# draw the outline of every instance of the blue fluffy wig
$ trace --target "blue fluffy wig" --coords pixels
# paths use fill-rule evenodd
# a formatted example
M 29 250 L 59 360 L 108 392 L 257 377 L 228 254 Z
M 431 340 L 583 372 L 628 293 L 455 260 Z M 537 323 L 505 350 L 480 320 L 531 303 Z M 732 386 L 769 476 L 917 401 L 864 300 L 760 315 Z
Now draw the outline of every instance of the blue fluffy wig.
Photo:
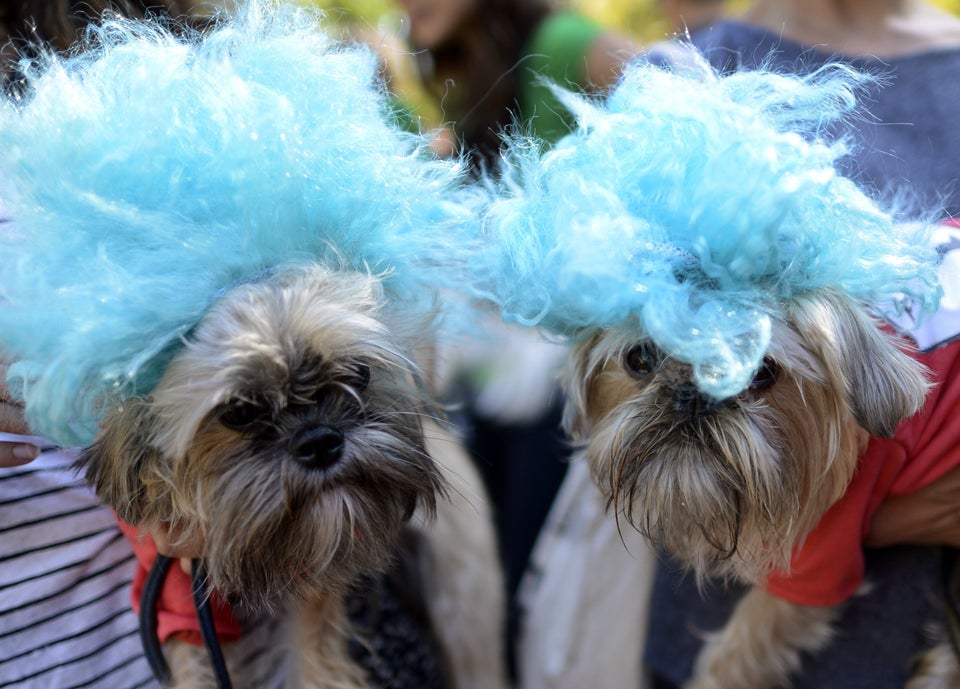
M 334 42 L 319 29 L 317 15 L 287 5 L 257 0 L 204 35 L 177 36 L 159 23 L 112 20 L 92 32 L 81 52 L 66 58 L 49 55 L 28 66 L 26 96 L 4 100 L 0 114 L 0 208 L 9 220 L 0 226 L 0 350 L 17 362 L 10 370 L 10 384 L 24 399 L 32 430 L 63 443 L 89 443 L 105 408 L 132 395 L 149 393 L 184 337 L 225 290 L 292 261 L 321 261 L 384 275 L 391 293 L 408 308 L 430 307 L 430 268 L 439 264 L 454 226 L 469 217 L 448 192 L 459 185 L 462 165 L 428 158 L 424 139 L 395 127 L 372 51 Z
M 666 353 L 693 366 L 697 382 L 703 392 L 720 399 L 737 394 L 748 384 L 761 362 L 770 341 L 771 318 L 790 297 L 829 285 L 879 308 L 934 308 L 938 297 L 934 253 L 926 248 L 923 224 L 907 229 L 834 169 L 836 160 L 846 152 L 842 141 L 829 141 L 825 132 L 856 112 L 856 95 L 868 77 L 836 64 L 808 77 L 781 76 L 764 70 L 720 75 L 700 59 L 680 70 L 639 62 L 628 67 L 620 84 L 603 103 L 561 92 L 561 97 L 577 117 L 579 127 L 548 152 L 522 136 L 508 137 L 507 168 L 486 218 L 484 259 L 475 261 L 478 291 L 499 303 L 505 319 L 569 336 L 599 328 L 630 329 L 653 339 Z

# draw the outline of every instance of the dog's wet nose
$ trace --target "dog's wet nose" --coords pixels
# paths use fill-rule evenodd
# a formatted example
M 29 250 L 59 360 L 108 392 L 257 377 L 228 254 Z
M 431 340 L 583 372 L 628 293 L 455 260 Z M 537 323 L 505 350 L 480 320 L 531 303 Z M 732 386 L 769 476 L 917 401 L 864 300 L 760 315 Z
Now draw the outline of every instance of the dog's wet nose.
M 685 383 L 675 386 L 673 393 L 673 399 L 676 408 L 689 414 L 690 418 L 696 418 L 709 413 L 722 406 L 724 402 L 703 394 L 694 383 Z
M 305 430 L 297 434 L 293 440 L 290 450 L 293 457 L 307 468 L 320 470 L 328 468 L 337 462 L 342 456 L 344 443 L 343 435 L 338 429 L 327 426 L 321 426 Z

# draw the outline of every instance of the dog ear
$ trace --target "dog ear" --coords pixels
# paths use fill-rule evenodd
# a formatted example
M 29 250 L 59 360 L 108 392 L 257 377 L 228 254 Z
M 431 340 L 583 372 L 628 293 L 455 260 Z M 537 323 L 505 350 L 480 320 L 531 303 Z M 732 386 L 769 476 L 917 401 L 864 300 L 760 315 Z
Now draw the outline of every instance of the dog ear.
M 584 440 L 589 436 L 591 424 L 589 416 L 590 404 L 597 368 L 596 359 L 594 350 L 601 340 L 601 332 L 596 332 L 576 344 L 569 357 L 568 363 L 562 375 L 561 381 L 566 394 L 562 420 L 563 427 L 568 436 L 576 441 Z
M 85 471 L 86 479 L 94 488 L 99 498 L 113 508 L 121 519 L 129 523 L 136 524 L 142 520 L 145 494 L 142 478 L 144 470 L 159 459 L 161 453 L 148 443 L 148 434 L 153 427 L 149 405 L 144 399 L 131 399 L 107 416 L 101 426 L 101 431 L 94 443 L 82 452 L 78 465 Z
M 793 323 L 808 347 L 820 350 L 816 352 L 827 368 L 825 372 L 831 384 L 840 383 L 847 402 L 857 421 L 866 431 L 875 436 L 892 437 L 898 424 L 921 409 L 929 389 L 926 368 L 899 348 L 900 339 L 891 332 L 882 328 L 877 320 L 869 314 L 862 304 L 851 298 L 826 289 L 796 301 L 792 313 Z

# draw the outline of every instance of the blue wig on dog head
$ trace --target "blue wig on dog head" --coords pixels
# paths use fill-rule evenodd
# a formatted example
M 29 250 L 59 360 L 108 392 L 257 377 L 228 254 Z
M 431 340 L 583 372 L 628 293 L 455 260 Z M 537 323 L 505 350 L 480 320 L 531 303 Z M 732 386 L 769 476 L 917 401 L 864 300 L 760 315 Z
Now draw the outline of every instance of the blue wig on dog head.
M 485 261 L 476 261 L 479 292 L 498 302 L 506 319 L 568 336 L 596 328 L 632 329 L 653 339 L 669 355 L 691 364 L 703 392 L 720 399 L 737 394 L 747 385 L 764 357 L 771 334 L 771 316 L 783 301 L 805 291 L 830 285 L 875 305 L 905 298 L 931 308 L 938 296 L 933 256 L 919 235 L 901 228 L 851 181 L 835 172 L 834 164 L 845 148 L 822 137 L 828 126 L 853 112 L 856 91 L 866 77 L 836 65 L 806 78 L 759 71 L 719 75 L 702 60 L 680 71 L 638 62 L 627 69 L 621 82 L 603 105 L 569 94 L 560 94 L 578 118 L 578 128 L 545 154 L 533 140 L 509 137 L 508 168 L 485 222 Z
M 89 443 L 104 408 L 131 395 L 148 393 L 184 337 L 222 292 L 286 263 L 317 260 L 385 275 L 387 288 L 408 307 L 433 307 L 426 282 L 430 266 L 437 264 L 452 225 L 467 217 L 446 192 L 459 184 L 462 165 L 428 158 L 424 139 L 394 127 L 373 52 L 332 42 L 318 27 L 316 15 L 281 4 L 257 1 L 207 33 L 178 36 L 157 23 L 113 20 L 94 31 L 81 53 L 65 58 L 50 55 L 27 67 L 27 95 L 6 100 L 0 111 L 0 208 L 11 220 L 0 226 L 0 349 L 19 363 L 11 368 L 10 383 L 24 398 L 32 430 L 65 443 Z

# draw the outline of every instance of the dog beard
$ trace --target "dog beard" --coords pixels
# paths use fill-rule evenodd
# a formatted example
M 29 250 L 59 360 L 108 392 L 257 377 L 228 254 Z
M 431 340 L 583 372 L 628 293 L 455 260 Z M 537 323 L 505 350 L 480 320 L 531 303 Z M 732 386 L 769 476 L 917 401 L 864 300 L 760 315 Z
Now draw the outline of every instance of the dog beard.
M 586 442 L 585 451 L 594 479 L 615 511 L 651 539 L 654 545 L 694 570 L 699 575 L 733 576 L 751 582 L 761 581 L 770 571 L 788 569 L 791 552 L 846 489 L 868 435 L 891 436 L 897 424 L 920 408 L 928 388 L 922 367 L 898 348 L 857 303 L 827 290 L 796 300 L 775 324 L 767 357 L 748 388 L 735 397 L 720 401 L 706 397 L 697 391 L 690 366 L 666 356 L 651 342 L 626 333 L 597 332 L 576 347 L 567 382 L 568 400 L 564 425 L 574 437 Z
M 425 451 L 422 422 L 436 414 L 410 355 L 424 324 L 386 322 L 383 290 L 376 276 L 314 267 L 283 272 L 263 281 L 236 287 L 216 304 L 195 329 L 150 396 L 129 400 L 107 415 L 98 438 L 79 460 L 100 497 L 115 508 L 120 518 L 145 530 L 169 533 L 173 545 L 186 544 L 201 553 L 211 585 L 237 605 L 252 608 L 274 607 L 283 599 L 321 594 L 341 595 L 360 573 L 381 570 L 389 563 L 403 525 L 418 508 L 431 514 L 445 486 L 439 469 Z

